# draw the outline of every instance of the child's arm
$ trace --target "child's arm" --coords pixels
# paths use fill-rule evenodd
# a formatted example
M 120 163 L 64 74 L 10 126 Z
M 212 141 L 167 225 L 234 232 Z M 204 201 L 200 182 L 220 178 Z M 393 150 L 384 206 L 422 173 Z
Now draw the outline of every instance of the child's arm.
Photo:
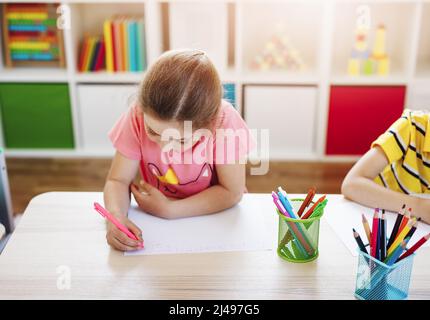
M 143 185 L 144 191 L 148 194 L 142 194 L 138 187 L 132 185 L 131 189 L 135 198 L 139 205 L 144 211 L 164 218 L 171 219 L 210 214 L 229 208 L 239 202 L 245 189 L 245 164 L 231 164 L 229 165 L 217 165 L 216 168 L 219 183 L 199 193 L 184 199 L 176 200 L 172 200 L 163 195 L 159 190 L 148 184 Z
M 420 216 L 428 223 L 430 222 L 430 200 L 418 198 L 391 190 L 379 185 L 372 180 L 389 164 L 384 152 L 378 147 L 374 147 L 365 154 L 353 167 L 346 176 L 342 184 L 342 193 L 345 197 L 364 205 L 375 208 L 379 208 L 392 211 L 398 211 L 404 203 L 408 207 L 412 208 L 415 215 Z
M 127 218 L 127 214 L 130 203 L 130 198 L 129 187 L 137 172 L 139 164 L 139 160 L 130 160 L 117 152 L 113 160 L 106 182 L 104 189 L 104 202 L 107 210 L 110 212 L 134 234 L 141 240 L 142 240 L 141 230 L 132 222 Z M 114 225 L 112 223 L 108 222 L 106 239 L 109 245 L 119 250 L 125 251 L 138 249 L 141 244 L 137 241 L 131 239 L 127 236 Z

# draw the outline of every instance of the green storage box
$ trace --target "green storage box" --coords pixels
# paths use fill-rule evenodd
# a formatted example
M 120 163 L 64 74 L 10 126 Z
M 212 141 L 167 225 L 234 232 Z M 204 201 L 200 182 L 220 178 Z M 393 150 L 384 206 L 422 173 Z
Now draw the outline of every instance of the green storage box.
M 74 148 L 73 130 L 68 85 L 64 84 L 15 83 L 0 84 L 0 103 L 2 118 L 4 137 L 6 148 L 24 148 L 28 149 L 37 148 Z

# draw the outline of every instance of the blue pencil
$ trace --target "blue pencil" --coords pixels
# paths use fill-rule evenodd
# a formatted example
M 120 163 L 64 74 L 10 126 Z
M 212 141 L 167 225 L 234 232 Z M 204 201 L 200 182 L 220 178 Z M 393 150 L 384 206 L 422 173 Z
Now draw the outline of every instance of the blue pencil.
M 402 242 L 389 257 L 385 263 L 388 265 L 393 265 L 398 259 L 405 249 L 408 241 L 410 239 L 406 239 L 402 241 Z

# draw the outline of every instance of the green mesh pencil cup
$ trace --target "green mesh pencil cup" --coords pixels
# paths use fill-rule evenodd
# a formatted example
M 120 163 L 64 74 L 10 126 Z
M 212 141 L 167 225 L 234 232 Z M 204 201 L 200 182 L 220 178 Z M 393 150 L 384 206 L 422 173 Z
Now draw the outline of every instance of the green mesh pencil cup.
M 279 218 L 278 241 L 278 245 L 277 252 L 280 257 L 290 262 L 303 263 L 313 261 L 318 257 L 319 253 L 318 247 L 319 237 L 320 220 L 324 212 L 325 204 L 327 200 L 322 205 L 318 205 L 310 216 L 305 219 L 294 219 L 286 216 L 278 210 L 277 210 Z M 304 200 L 305 199 L 291 199 L 290 201 L 294 212 L 297 212 Z

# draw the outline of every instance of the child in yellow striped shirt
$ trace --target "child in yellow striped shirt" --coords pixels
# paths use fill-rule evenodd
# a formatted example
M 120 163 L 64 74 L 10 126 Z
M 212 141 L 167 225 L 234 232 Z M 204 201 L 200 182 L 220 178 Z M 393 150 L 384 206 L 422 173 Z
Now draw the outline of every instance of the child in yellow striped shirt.
M 342 185 L 342 192 L 347 198 L 367 206 L 393 211 L 397 211 L 405 204 L 413 209 L 414 215 L 421 217 L 426 222 L 430 224 L 430 112 L 405 110 L 402 116 L 384 133 L 373 142 L 370 150 L 354 165 L 345 178 Z M 423 196 L 416 196 L 427 193 L 429 197 Z

